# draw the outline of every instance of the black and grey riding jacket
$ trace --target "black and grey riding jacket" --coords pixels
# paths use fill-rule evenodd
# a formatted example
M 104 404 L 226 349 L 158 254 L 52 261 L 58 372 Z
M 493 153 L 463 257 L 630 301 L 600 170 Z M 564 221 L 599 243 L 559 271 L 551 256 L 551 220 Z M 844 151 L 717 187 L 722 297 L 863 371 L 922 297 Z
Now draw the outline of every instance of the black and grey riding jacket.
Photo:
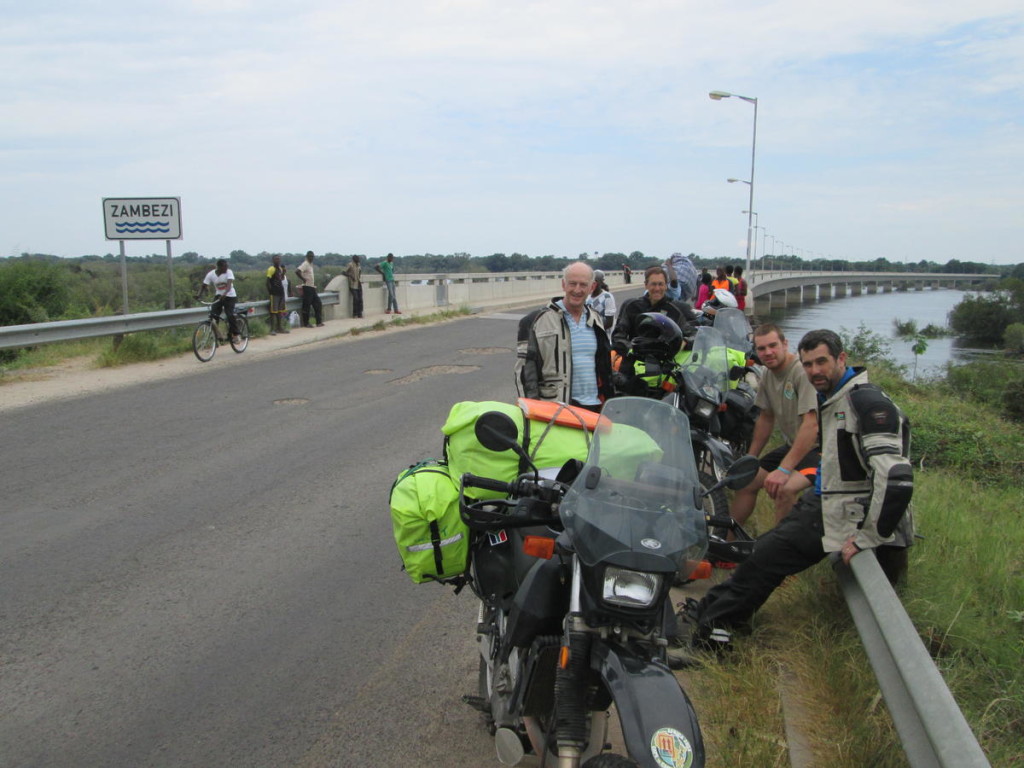
M 878 386 L 869 383 L 866 369 L 855 369 L 855 375 L 836 393 L 819 406 L 822 512 L 824 527 L 823 544 L 825 551 L 839 551 L 848 537 L 855 534 L 855 543 L 862 549 L 873 548 L 883 544 L 911 545 L 913 532 L 910 505 L 913 489 L 913 474 L 909 456 L 909 425 L 899 409 Z

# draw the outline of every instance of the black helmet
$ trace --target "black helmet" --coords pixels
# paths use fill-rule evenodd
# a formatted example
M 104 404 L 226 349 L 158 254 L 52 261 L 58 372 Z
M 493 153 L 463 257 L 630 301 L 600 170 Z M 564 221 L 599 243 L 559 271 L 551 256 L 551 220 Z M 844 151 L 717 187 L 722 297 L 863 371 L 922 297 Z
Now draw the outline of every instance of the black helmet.
M 682 347 L 683 335 L 678 325 L 671 319 L 663 314 L 651 312 L 641 314 L 637 319 L 636 326 L 636 335 L 631 342 L 632 352 L 639 358 L 652 357 L 661 360 L 673 359 Z

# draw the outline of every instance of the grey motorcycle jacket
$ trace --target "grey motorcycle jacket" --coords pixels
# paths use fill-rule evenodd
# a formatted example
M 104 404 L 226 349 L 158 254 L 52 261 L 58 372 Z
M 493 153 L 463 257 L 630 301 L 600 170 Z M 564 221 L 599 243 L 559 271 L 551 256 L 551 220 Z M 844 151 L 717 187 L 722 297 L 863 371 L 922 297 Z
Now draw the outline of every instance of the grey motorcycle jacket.
M 819 406 L 819 423 L 821 451 L 821 471 L 822 513 L 824 529 L 823 544 L 825 551 L 839 551 L 848 537 L 855 536 L 855 544 L 863 550 L 885 544 L 908 546 L 912 543 L 913 527 L 910 506 L 913 489 L 913 474 L 909 456 L 909 425 L 899 409 L 878 386 L 869 383 L 866 370 L 856 367 L 854 376 L 840 389 Z
M 517 344 L 517 357 L 514 370 L 517 396 L 569 403 L 571 399 L 572 353 L 569 328 L 556 298 L 548 305 L 527 315 L 520 321 Z M 597 342 L 595 365 L 599 395 L 602 401 L 612 396 L 610 344 L 602 319 L 592 307 L 586 305 L 584 309 L 588 326 L 594 329 Z

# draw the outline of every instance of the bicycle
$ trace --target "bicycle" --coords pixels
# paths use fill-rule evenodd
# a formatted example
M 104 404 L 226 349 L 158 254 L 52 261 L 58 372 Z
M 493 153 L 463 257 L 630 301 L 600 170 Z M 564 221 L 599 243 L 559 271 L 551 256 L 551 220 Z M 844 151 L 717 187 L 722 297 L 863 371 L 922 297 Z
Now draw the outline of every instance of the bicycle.
M 240 354 L 246 350 L 250 336 L 249 326 L 247 316 L 252 310 L 248 308 L 236 308 L 234 312 L 237 335 L 230 338 L 228 324 L 225 319 L 221 317 L 220 307 L 214 307 L 214 302 L 200 302 L 206 306 L 211 306 L 210 315 L 196 326 L 192 336 L 192 345 L 195 356 L 202 362 L 208 362 L 214 357 L 219 344 L 229 341 L 232 348 L 236 353 Z

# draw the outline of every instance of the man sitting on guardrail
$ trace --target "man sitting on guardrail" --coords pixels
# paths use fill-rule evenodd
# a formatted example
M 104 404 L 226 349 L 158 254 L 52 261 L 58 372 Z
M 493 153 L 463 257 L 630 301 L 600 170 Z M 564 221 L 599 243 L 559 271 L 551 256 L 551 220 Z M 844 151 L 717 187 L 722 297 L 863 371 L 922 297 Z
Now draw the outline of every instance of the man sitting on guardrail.
M 864 549 L 873 549 L 892 583 L 906 571 L 906 548 L 912 544 L 913 528 L 909 507 L 913 490 L 913 475 L 909 457 L 909 426 L 902 412 L 877 385 L 869 384 L 866 369 L 846 366 L 847 356 L 838 335 L 828 329 L 807 332 L 797 347 L 805 374 L 818 393 L 818 415 L 821 461 L 815 485 L 804 493 L 787 517 L 758 539 L 752 555 L 725 582 L 711 589 L 701 601 L 688 600 L 682 617 L 695 625 L 691 640 L 696 648 L 719 650 L 729 646 L 732 629 L 746 626 L 782 580 L 815 564 L 831 552 L 839 552 L 845 564 Z

